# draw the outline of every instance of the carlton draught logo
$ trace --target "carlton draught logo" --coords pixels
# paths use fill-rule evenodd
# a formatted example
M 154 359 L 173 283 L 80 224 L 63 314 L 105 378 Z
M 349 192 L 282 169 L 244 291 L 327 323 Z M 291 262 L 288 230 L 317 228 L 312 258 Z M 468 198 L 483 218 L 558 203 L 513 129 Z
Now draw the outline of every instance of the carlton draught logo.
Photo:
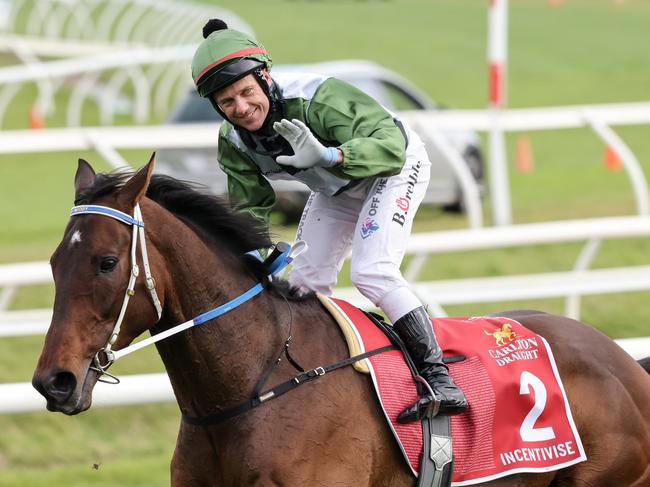
M 492 332 L 484 331 L 485 335 L 492 336 L 496 341 L 496 346 L 502 346 L 513 341 L 517 336 L 516 332 L 512 330 L 511 325 L 506 323 L 501 328 L 496 330 Z
M 504 366 L 511 363 L 523 360 L 534 360 L 538 358 L 539 354 L 537 337 L 533 336 L 529 337 L 522 337 L 514 331 L 511 324 L 504 323 L 501 327 L 490 331 L 483 330 L 485 334 L 494 338 L 495 342 L 496 348 L 489 348 L 488 353 L 495 361 L 498 366 Z

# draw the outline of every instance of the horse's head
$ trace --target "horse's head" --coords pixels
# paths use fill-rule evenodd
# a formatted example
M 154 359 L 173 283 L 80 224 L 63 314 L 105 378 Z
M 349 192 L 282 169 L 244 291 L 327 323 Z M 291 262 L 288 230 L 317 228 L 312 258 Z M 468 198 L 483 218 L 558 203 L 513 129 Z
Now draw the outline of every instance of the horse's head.
M 61 242 L 51 257 L 51 264 L 55 285 L 55 299 L 52 321 L 32 380 L 33 385 L 47 400 L 48 409 L 74 415 L 90 407 L 93 387 L 102 374 L 100 350 L 113 346 L 117 349 L 125 346 L 159 319 L 145 286 L 143 275 L 135 280 L 135 294 L 127 291 L 132 271 L 131 247 L 134 236 L 133 225 L 105 214 L 95 214 L 81 210 L 79 215 L 71 216 Z M 75 204 L 110 208 L 129 215 L 134 215 L 134 208 L 142 201 L 150 181 L 154 163 L 153 156 L 149 163 L 124 183 L 102 186 L 100 178 L 86 161 L 80 160 L 75 178 Z M 130 301 L 123 324 L 115 343 L 109 345 L 125 299 Z M 139 250 L 137 260 L 142 270 L 142 260 Z

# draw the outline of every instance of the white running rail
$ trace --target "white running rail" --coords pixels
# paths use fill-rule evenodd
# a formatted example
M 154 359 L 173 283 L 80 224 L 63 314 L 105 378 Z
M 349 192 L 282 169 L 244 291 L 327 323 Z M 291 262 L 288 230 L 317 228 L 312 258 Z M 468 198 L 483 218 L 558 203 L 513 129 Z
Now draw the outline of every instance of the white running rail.
M 96 141 L 101 141 L 102 147 L 111 147 L 116 150 L 139 148 L 183 148 L 216 146 L 217 124 L 183 124 L 156 126 L 75 128 L 53 129 L 37 131 L 27 130 L 6 131 L 0 132 L 0 154 L 73 150 L 86 150 L 96 148 Z M 639 162 L 626 144 L 616 135 L 610 126 L 645 124 L 650 124 L 650 102 L 537 108 L 503 110 L 499 115 L 502 128 L 507 132 L 528 131 L 569 128 L 592 127 L 605 143 L 616 148 L 632 186 L 638 215 L 650 215 L 650 195 L 647 182 Z M 459 130 L 471 130 L 486 131 L 490 128 L 491 118 L 489 111 L 482 110 L 425 111 L 401 112 L 403 117 L 426 137 L 438 142 L 442 150 L 446 146 L 440 142 L 442 134 Z M 446 158 L 458 177 L 467 210 L 469 226 L 475 228 L 482 226 L 482 206 L 478 191 L 472 178 L 463 173 L 463 164 L 447 150 Z M 169 59 L 180 55 L 183 47 L 162 50 Z M 59 64 L 60 72 L 73 72 L 81 67 L 71 64 Z M 116 63 L 121 56 L 112 54 L 103 59 Z M 25 76 L 25 72 L 11 71 L 7 74 L 18 78 Z M 0 92 L 0 114 L 2 110 L 2 97 Z M 132 59 L 133 65 L 137 65 L 136 59 Z M 0 68 L 0 80 L 3 72 Z
M 117 385 L 98 383 L 93 392 L 93 407 L 103 407 L 168 402 L 176 401 L 167 375 L 163 373 L 152 374 L 130 375 L 120 377 L 121 383 Z M 45 411 L 45 399 L 32 387 L 31 383 L 16 383 L 0 384 L 0 414 L 21 413 L 36 411 Z M 624 350 L 637 360 L 650 355 L 650 337 L 643 338 L 621 339 L 616 341 Z
M 610 239 L 650 237 L 650 216 L 625 216 L 590 219 L 570 220 L 462 230 L 452 230 L 413 234 L 405 252 L 413 257 L 404 274 L 422 300 L 429 305 L 434 316 L 445 316 L 443 305 L 555 297 L 565 297 L 567 301 L 565 312 L 567 316 L 579 319 L 580 295 L 650 290 L 650 266 L 637 266 L 603 269 L 588 269 L 595 255 L 594 242 Z M 572 242 L 586 241 L 585 247 L 571 270 L 563 272 L 509 276 L 484 277 L 424 282 L 418 281 L 418 276 L 428 257 L 433 254 Z M 52 283 L 48 262 L 35 262 L 0 265 L 0 298 L 3 294 L 12 295 L 19 286 Z M 0 337 L 46 332 L 51 316 L 45 309 L 24 311 L 0 311 Z M 353 288 L 338 288 L 335 294 L 360 306 L 370 308 L 371 304 Z
M 0 125 L 12 100 L 25 84 L 36 83 L 37 99 L 31 110 L 33 115 L 41 117 L 51 114 L 55 108 L 56 93 L 67 84 L 74 87 L 67 105 L 67 122 L 69 126 L 81 126 L 81 114 L 88 98 L 94 101 L 100 112 L 100 122 L 108 126 L 117 112 L 130 111 L 138 124 L 148 121 L 154 106 L 158 115 L 165 115 L 176 100 L 185 94 L 189 85 L 189 63 L 201 36 L 202 27 L 209 18 L 223 18 L 231 27 L 253 34 L 251 26 L 233 12 L 214 6 L 166 0 L 48 0 L 34 1 L 15 0 L 10 3 L 0 0 L 0 50 L 14 54 L 23 65 L 0 68 Z M 134 89 L 133 97 L 124 88 L 130 83 Z M 42 57 L 71 59 L 42 61 Z

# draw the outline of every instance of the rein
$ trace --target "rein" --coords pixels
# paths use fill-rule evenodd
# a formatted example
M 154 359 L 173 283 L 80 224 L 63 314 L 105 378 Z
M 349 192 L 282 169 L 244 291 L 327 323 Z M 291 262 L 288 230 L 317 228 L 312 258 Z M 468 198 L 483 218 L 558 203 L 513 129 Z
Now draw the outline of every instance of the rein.
M 232 310 L 264 291 L 264 283 L 259 283 L 235 298 L 194 318 L 141 341 L 116 351 L 112 350 L 112 346 L 118 337 L 123 319 L 130 299 L 135 293 L 135 283 L 139 273 L 139 267 L 136 261 L 136 251 L 138 236 L 140 236 L 140 245 L 145 272 L 146 286 L 151 296 L 159 320 L 162 314 L 162 307 L 155 289 L 155 280 L 151 274 L 146 247 L 143 219 L 139 204 L 135 204 L 133 217 L 116 209 L 99 205 L 86 205 L 74 206 L 70 212 L 70 217 L 86 214 L 95 214 L 107 216 L 133 227 L 131 251 L 131 259 L 132 269 L 122 306 L 113 330 L 105 346 L 97 352 L 90 368 L 101 374 L 99 381 L 115 384 L 120 382 L 119 378 L 107 372 L 108 368 L 118 359 L 194 326 L 200 325 Z M 294 258 L 304 251 L 306 247 L 305 242 L 298 242 L 280 254 L 273 262 L 269 268 L 270 277 L 279 272 L 292 262 Z M 99 354 L 104 354 L 105 360 L 103 364 Z
M 209 415 L 197 417 L 182 415 L 182 420 L 188 424 L 200 426 L 205 426 L 217 424 L 257 407 L 269 400 L 274 399 L 305 383 L 315 380 L 330 372 L 350 365 L 356 362 L 367 358 L 377 354 L 393 350 L 400 349 L 395 344 L 386 346 L 353 356 L 333 364 L 324 366 L 320 366 L 300 374 L 266 391 L 258 393 L 252 398 L 228 409 Z

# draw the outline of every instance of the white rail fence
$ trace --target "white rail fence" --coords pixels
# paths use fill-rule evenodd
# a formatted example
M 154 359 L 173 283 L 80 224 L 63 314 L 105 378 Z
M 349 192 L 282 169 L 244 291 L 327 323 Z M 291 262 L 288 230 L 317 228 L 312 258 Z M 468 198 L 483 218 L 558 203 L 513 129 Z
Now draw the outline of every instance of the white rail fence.
M 127 127 L 66 128 L 37 131 L 28 130 L 0 131 L 0 154 L 83 150 L 94 149 L 114 167 L 130 165 L 116 152 L 121 149 L 152 148 L 182 148 L 215 147 L 217 142 L 218 124 L 184 124 L 178 125 Z M 650 215 L 650 192 L 640 164 L 626 143 L 609 127 L 623 125 L 650 124 L 650 102 L 632 103 L 520 109 L 504 110 L 500 115 L 501 127 L 508 132 L 591 127 L 599 138 L 607 145 L 615 149 L 621 160 L 633 190 L 638 215 Z M 487 131 L 491 122 L 491 114 L 484 110 L 406 111 L 401 114 L 423 137 L 428 138 L 438 147 L 457 177 L 462 193 L 470 227 L 477 228 L 483 226 L 483 211 L 479 190 L 462 157 L 448 140 L 446 133 L 461 130 Z M 185 48 L 171 48 L 166 54 L 172 57 L 179 54 L 174 50 Z M 61 71 L 78 69 L 61 65 Z M 498 190 L 509 192 L 511 188 L 505 187 Z M 24 74 L 14 72 L 18 78 Z
M 152 106 L 167 112 L 175 100 L 186 94 L 189 86 L 188 76 L 190 59 L 196 48 L 194 44 L 156 48 L 142 47 L 125 50 L 113 50 L 84 57 L 45 62 L 34 62 L 24 65 L 4 67 L 0 68 L 0 124 L 4 118 L 10 103 L 24 85 L 28 83 L 36 83 L 38 90 L 38 98 L 35 106 L 44 117 L 54 111 L 54 101 L 59 90 L 66 87 L 69 80 L 73 87 L 65 112 L 67 125 L 75 127 L 82 125 L 82 112 L 87 101 L 94 102 L 99 111 L 101 124 L 106 125 L 113 123 L 114 116 L 121 112 L 132 113 L 135 123 L 145 123 L 152 115 Z M 129 86 L 133 86 L 133 96 L 125 95 L 124 91 Z
M 422 295 L 439 301 L 430 303 L 437 314 L 444 314 L 440 305 L 481 300 L 499 300 L 498 295 L 530 297 L 567 296 L 567 315 L 578 317 L 579 309 L 579 294 L 614 291 L 618 289 L 638 289 L 645 285 L 643 268 L 624 270 L 624 279 L 618 279 L 619 272 L 600 270 L 586 271 L 598 247 L 598 238 L 621 238 L 633 230 L 645 235 L 647 224 L 643 217 L 650 214 L 650 197 L 647 183 L 638 161 L 626 145 L 608 126 L 614 125 L 650 123 L 650 102 L 603 105 L 503 110 L 500 123 L 504 130 L 512 131 L 572 128 L 590 125 L 607 144 L 616 146 L 629 177 L 636 201 L 638 221 L 624 218 L 507 226 L 502 229 L 483 229 L 475 234 L 470 233 L 482 226 L 482 207 L 477 188 L 460 155 L 446 141 L 445 133 L 459 128 L 488 131 L 491 121 L 490 111 L 480 110 L 421 111 L 404 113 L 405 118 L 425 136 L 435 139 L 459 178 L 468 213 L 470 232 L 440 232 L 426 236 L 415 236 L 411 241 L 411 249 L 418 242 L 425 242 L 406 274 L 411 281 L 416 281 L 416 272 L 429 252 L 437 252 L 436 247 L 449 242 L 448 250 L 461 250 L 469 246 L 496 246 L 505 244 L 542 243 L 553 237 L 570 241 L 589 239 L 572 272 L 551 276 L 567 284 L 566 292 L 560 292 L 560 286 L 547 286 L 548 277 L 531 278 L 523 289 L 519 277 L 502 277 L 497 287 L 479 279 L 460 283 L 461 297 L 457 297 L 454 282 L 417 285 Z M 0 132 L 0 154 L 83 150 L 94 149 L 115 168 L 129 166 L 117 150 L 140 148 L 191 148 L 216 146 L 217 124 L 184 124 L 163 126 L 91 128 L 10 131 Z M 11 285 L 1 283 L 0 306 L 6 307 L 13 292 Z M 596 275 L 607 284 L 594 285 Z M 22 268 L 26 277 L 37 270 Z M 615 283 L 608 280 L 617 276 Z
M 405 274 L 415 279 L 424 259 L 430 254 L 453 251 L 474 250 L 532 244 L 548 244 L 584 240 L 588 241 L 572 272 L 483 278 L 417 283 L 413 286 L 424 302 L 432 306 L 437 315 L 445 315 L 440 305 L 485 301 L 493 301 L 556 296 L 567 296 L 567 311 L 579 309 L 579 298 L 582 294 L 650 290 L 650 266 L 610 269 L 585 270 L 600 239 L 643 237 L 650 236 L 650 217 L 634 216 L 522 225 L 504 227 L 415 234 L 407 251 L 415 256 Z M 158 374 L 122 376 L 120 386 L 99 383 L 95 389 L 93 403 L 95 407 L 101 407 L 174 401 L 174 395 L 167 375 Z M 51 310 L 24 310 L 0 312 L 0 338 L 46 333 L 51 317 Z M 0 384 L 0 413 L 18 413 L 44 410 L 45 400 L 27 383 Z M 13 286 L 51 283 L 51 274 L 47 262 L 0 265 L 0 286 Z M 615 340 L 634 358 L 639 359 L 650 355 L 650 337 Z M 337 289 L 335 294 L 363 307 L 371 307 L 354 289 Z
M 200 39 L 200 29 L 208 18 L 217 17 L 233 21 L 233 27 L 238 28 L 249 26 L 232 13 L 219 7 L 188 1 L 156 0 L 36 0 L 4 0 L 0 3 L 3 14 L 0 30 L 23 34 L 32 37 L 76 41 L 101 41 L 105 43 L 141 44 L 157 46 L 197 41 Z
M 578 315 L 581 295 L 644 290 L 650 290 L 650 266 L 642 266 L 608 269 L 587 269 L 601 240 L 613 238 L 633 238 L 650 236 L 650 216 L 631 216 L 519 225 L 504 227 L 424 233 L 413 235 L 407 252 L 415 256 L 405 273 L 409 279 L 415 280 L 426 258 L 431 254 L 537 244 L 548 244 L 586 240 L 587 242 L 572 271 L 534 275 L 506 276 L 414 283 L 414 289 L 436 315 L 445 316 L 441 305 L 474 302 L 564 296 L 567 301 L 566 314 Z M 110 406 L 173 401 L 174 396 L 166 374 L 146 374 L 122 377 L 122 382 L 118 387 L 99 383 L 94 395 L 94 406 Z M 46 310 L 0 311 L 0 338 L 44 333 L 49 325 L 52 311 Z M 44 399 L 27 383 L 0 384 L 0 413 L 14 413 L 44 410 Z M 51 283 L 51 274 L 47 262 L 0 265 L 0 285 L 10 290 L 19 285 Z M 619 345 L 637 360 L 650 355 L 650 337 L 615 340 Z M 337 289 L 335 294 L 363 307 L 371 306 L 355 289 Z
M 234 12 L 217 6 L 188 1 L 156 0 L 1 0 L 0 5 L 0 32 L 11 37 L 16 36 L 33 48 L 35 54 L 54 57 L 77 55 L 85 43 L 94 46 L 144 46 L 157 47 L 197 43 L 201 40 L 201 29 L 207 20 L 216 17 L 224 20 L 231 27 L 244 32 L 253 32 L 252 27 Z M 47 41 L 53 41 L 51 45 L 47 46 Z
M 165 115 L 176 100 L 185 94 L 189 86 L 189 64 L 197 44 L 201 39 L 201 28 L 208 18 L 217 17 L 224 19 L 231 27 L 252 33 L 251 26 L 233 13 L 221 8 L 186 2 L 139 0 L 55 0 L 27 1 L 16 0 L 10 3 L 0 1 L 0 50 L 14 54 L 23 65 L 0 68 L 0 126 L 11 102 L 26 84 L 36 84 L 37 98 L 31 109 L 32 118 L 53 115 L 58 92 L 71 88 L 72 93 L 67 102 L 66 119 L 68 126 L 80 126 L 83 108 L 90 100 L 97 106 L 101 125 L 110 125 L 117 113 L 130 113 L 136 123 L 145 123 L 154 114 Z M 43 61 L 41 57 L 72 58 L 63 60 Z
M 638 161 L 624 143 L 609 129 L 609 125 L 650 123 L 650 102 L 602 106 L 507 110 L 502 115 L 503 126 L 509 131 L 576 127 L 590 125 L 607 143 L 616 142 L 623 151 L 619 153 L 631 182 L 637 204 L 637 214 L 632 216 L 589 219 L 482 228 L 480 218 L 472 218 L 471 211 L 482 213 L 481 202 L 473 191 L 465 191 L 470 224 L 474 228 L 413 235 L 408 250 L 414 257 L 405 274 L 435 316 L 445 315 L 442 305 L 451 304 L 562 296 L 566 299 L 566 315 L 579 317 L 581 295 L 646 290 L 650 290 L 650 266 L 642 266 L 602 269 L 589 268 L 602 240 L 617 238 L 647 238 L 650 234 L 648 187 Z M 215 145 L 216 126 L 208 124 L 191 126 L 68 129 L 0 132 L 0 154 L 51 151 L 94 149 L 115 167 L 127 164 L 116 150 L 123 149 L 161 147 L 210 147 Z M 425 282 L 417 282 L 418 274 L 428 256 L 434 253 L 578 241 L 587 242 L 571 270 L 566 272 Z M 109 389 L 100 386 L 96 400 L 99 406 L 171 399 L 171 392 L 165 374 L 127 377 L 122 386 Z M 443 131 L 457 128 L 484 130 L 490 126 L 489 113 L 482 111 L 405 113 L 407 119 L 427 136 L 444 138 Z M 11 264 L 0 267 L 0 303 L 6 308 L 17 286 L 51 282 L 50 272 L 46 262 Z M 49 312 L 41 310 L 1 312 L 0 336 L 4 337 L 45 332 L 49 322 Z M 0 411 L 13 412 L 42 409 L 43 403 L 28 384 L 0 384 Z M 637 358 L 650 354 L 650 342 L 647 338 L 620 342 Z M 369 305 L 352 289 L 339 289 L 336 294 L 362 306 Z M 476 200 L 467 201 L 468 195 Z
M 650 290 L 650 265 L 594 269 L 590 268 L 603 239 L 650 238 L 650 216 L 625 216 L 525 224 L 477 229 L 440 231 L 413 234 L 405 253 L 413 257 L 403 273 L 434 316 L 446 316 L 443 305 L 559 297 L 566 298 L 565 315 L 580 319 L 580 296 L 586 295 Z M 429 256 L 434 254 L 573 242 L 586 241 L 571 271 L 505 276 L 480 277 L 424 282 L 418 281 L 419 274 Z M 0 311 L 0 331 L 0 337 L 45 333 L 51 317 L 51 312 L 44 310 L 5 311 L 17 288 L 21 286 L 53 283 L 48 262 L 36 262 L 0 265 Z M 352 288 L 338 288 L 335 293 L 361 307 L 371 308 L 372 304 Z
M 164 373 L 153 373 L 121 376 L 119 385 L 97 383 L 93 393 L 93 408 L 168 402 L 176 401 L 168 376 Z M 37 411 L 45 411 L 45 399 L 34 389 L 30 383 L 9 383 L 0 385 L 0 414 L 23 413 Z M 618 345 L 637 360 L 650 355 L 650 337 L 646 338 L 632 338 L 615 340 Z

